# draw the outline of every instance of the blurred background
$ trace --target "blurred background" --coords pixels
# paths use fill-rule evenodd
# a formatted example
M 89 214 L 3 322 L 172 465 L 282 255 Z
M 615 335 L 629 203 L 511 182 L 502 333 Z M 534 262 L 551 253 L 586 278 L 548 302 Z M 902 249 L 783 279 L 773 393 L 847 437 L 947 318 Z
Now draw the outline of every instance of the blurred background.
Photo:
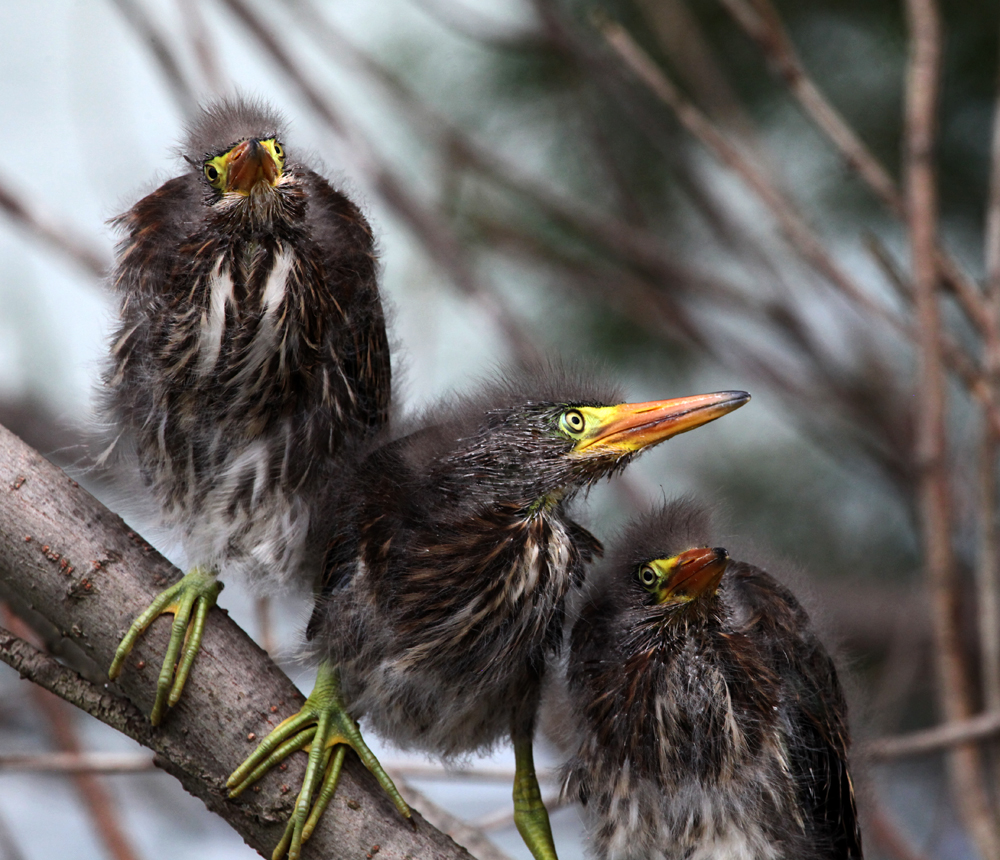
M 6 140 L 0 171 L 0 421 L 63 466 L 77 462 L 113 311 L 102 280 L 116 240 L 107 220 L 180 170 L 175 148 L 198 103 L 236 89 L 266 98 L 289 118 L 288 150 L 303 153 L 363 205 L 380 239 L 383 290 L 391 310 L 397 402 L 410 409 L 472 382 L 499 362 L 545 354 L 600 363 L 625 381 L 633 401 L 723 389 L 748 389 L 754 401 L 737 415 L 659 448 L 579 505 L 582 520 L 604 540 L 635 511 L 682 492 L 720 505 L 720 543 L 791 582 L 841 657 L 853 707 L 856 781 L 869 858 L 999 858 L 1000 623 L 995 533 L 1000 327 L 1000 159 L 993 157 L 1000 5 L 959 0 L 943 4 L 943 60 L 934 169 L 940 196 L 936 282 L 942 331 L 935 359 L 919 328 L 905 185 L 906 68 L 910 43 L 905 4 L 880 0 L 408 0 L 38 0 L 0 7 L 0 117 Z M 149 764 L 149 755 L 95 721 L 45 698 L 0 665 L 0 859 L 149 857 L 246 858 L 253 854 L 228 827 Z M 510 754 L 469 762 L 466 775 L 443 774 L 422 759 L 383 749 L 379 755 L 430 799 L 483 832 L 510 858 L 529 858 L 509 818 Z M 926 407 L 926 367 L 947 372 L 944 472 L 951 498 L 936 533 L 945 535 L 946 561 L 934 571 L 921 562 L 934 524 L 919 515 L 930 467 L 914 453 Z M 230 582 L 220 601 L 305 690 L 312 680 L 295 655 L 309 602 L 290 594 L 263 604 Z M 976 715 L 975 743 L 953 758 L 941 742 L 917 756 L 898 736 Z M 585 847 L 575 809 L 553 813 L 562 860 L 583 857 Z

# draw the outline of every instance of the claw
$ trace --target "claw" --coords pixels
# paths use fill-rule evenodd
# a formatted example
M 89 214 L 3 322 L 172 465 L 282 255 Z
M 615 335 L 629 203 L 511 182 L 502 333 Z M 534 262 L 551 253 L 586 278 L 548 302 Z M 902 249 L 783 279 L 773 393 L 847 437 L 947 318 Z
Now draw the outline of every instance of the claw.
M 120 675 L 125 660 L 132 650 L 136 641 L 156 618 L 164 614 L 174 614 L 170 639 L 158 679 L 156 698 L 150 719 L 154 726 L 159 724 L 167 707 L 175 705 L 179 699 L 201 643 L 208 611 L 216 604 L 218 595 L 224 587 L 216 578 L 214 572 L 196 567 L 176 583 L 159 594 L 148 608 L 136 618 L 119 645 L 109 670 L 109 677 L 112 681 Z
M 290 754 L 301 749 L 309 750 L 309 760 L 294 811 L 271 859 L 279 860 L 287 854 L 289 860 L 297 860 L 303 843 L 308 839 L 335 793 L 348 746 L 354 751 L 390 796 L 402 815 L 411 819 L 409 807 L 364 741 L 357 724 L 344 708 L 339 689 L 339 677 L 335 668 L 323 662 L 314 689 L 298 713 L 281 722 L 227 780 L 231 797 L 236 797 Z

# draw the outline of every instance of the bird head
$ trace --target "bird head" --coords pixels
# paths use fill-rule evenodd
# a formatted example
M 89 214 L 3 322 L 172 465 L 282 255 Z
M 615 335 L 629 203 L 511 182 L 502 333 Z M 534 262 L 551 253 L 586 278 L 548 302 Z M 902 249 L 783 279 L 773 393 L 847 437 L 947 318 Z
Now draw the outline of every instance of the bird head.
M 716 593 L 730 561 L 727 551 L 721 548 L 709 548 L 711 532 L 710 511 L 690 498 L 680 498 L 642 516 L 629 524 L 611 545 L 605 563 L 588 576 L 588 596 L 581 610 L 581 631 L 601 628 L 603 636 L 614 638 L 634 630 L 645 643 L 659 642 L 666 621 L 688 615 L 684 608 L 710 607 L 708 599 Z
M 281 204 L 279 190 L 295 182 L 287 169 L 281 118 L 264 104 L 250 99 L 235 97 L 220 100 L 205 107 L 189 129 L 184 156 L 203 184 L 210 204 L 214 209 L 236 219 L 237 223 L 258 223 L 272 220 Z
M 552 503 L 619 470 L 643 450 L 716 419 L 744 405 L 750 398 L 745 392 L 732 391 L 640 403 L 624 403 L 612 392 L 600 392 L 599 386 L 575 385 L 562 379 L 539 380 L 526 377 L 487 388 L 478 399 L 458 406 L 460 416 L 436 453 L 430 472 L 465 492 L 490 493 L 495 499 L 541 506 Z
M 265 192 L 277 185 L 282 176 L 285 158 L 284 149 L 275 136 L 264 139 L 252 138 L 241 141 L 226 151 L 205 160 L 203 166 L 205 178 L 211 187 L 222 194 L 238 194 L 248 198 L 259 189 Z
M 728 565 L 729 555 L 724 548 L 696 547 L 667 558 L 648 560 L 639 565 L 634 575 L 642 588 L 650 594 L 657 605 L 664 606 L 681 605 L 715 593 Z

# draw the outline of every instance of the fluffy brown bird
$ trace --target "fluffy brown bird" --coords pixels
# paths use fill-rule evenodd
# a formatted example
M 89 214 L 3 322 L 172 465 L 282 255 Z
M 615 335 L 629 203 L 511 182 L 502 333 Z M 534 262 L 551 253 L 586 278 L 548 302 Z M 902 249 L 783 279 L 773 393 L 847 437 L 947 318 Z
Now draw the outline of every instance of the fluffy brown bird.
M 723 548 L 711 548 L 706 511 L 684 499 L 638 521 L 626 530 L 600 571 L 588 581 L 588 596 L 572 629 L 565 693 L 569 714 L 562 743 L 573 751 L 565 770 L 565 795 L 583 802 L 594 857 L 604 860 L 763 860 L 857 860 L 863 853 L 847 756 L 849 741 L 846 706 L 833 662 L 791 592 L 765 572 L 744 562 L 732 562 Z
M 727 392 L 646 403 L 627 403 L 607 385 L 547 368 L 529 373 L 508 373 L 472 396 L 439 405 L 416 430 L 370 451 L 343 482 L 330 521 L 336 525 L 322 588 L 310 626 L 313 645 L 324 661 L 316 688 L 301 711 L 273 732 L 229 780 L 237 794 L 287 751 L 311 743 L 310 766 L 285 841 L 293 858 L 332 794 L 339 765 L 330 747 L 347 743 L 366 756 L 352 719 L 363 715 L 378 732 L 398 744 L 450 756 L 486 749 L 509 737 L 513 742 L 517 773 L 513 792 L 517 827 L 537 860 L 554 860 L 556 854 L 532 763 L 533 732 L 546 660 L 560 641 L 567 592 L 582 579 L 584 564 L 601 551 L 599 541 L 569 517 L 570 504 L 580 491 L 622 468 L 646 448 L 726 414 L 750 400 L 745 392 Z M 313 792 L 323 779 L 312 813 Z
M 176 613 L 151 718 L 155 725 L 179 696 L 199 646 L 206 615 L 222 586 L 216 574 L 243 573 L 252 580 L 279 584 L 301 576 L 311 583 L 322 557 L 312 540 L 316 532 L 314 505 L 344 445 L 366 437 L 386 424 L 390 398 L 390 364 L 371 229 L 357 206 L 287 149 L 279 115 L 260 103 L 237 97 L 206 107 L 188 133 L 183 155 L 188 169 L 138 202 L 114 222 L 124 233 L 112 281 L 119 303 L 119 319 L 101 392 L 101 412 L 110 437 L 102 459 L 139 478 L 142 492 L 152 500 L 161 523 L 179 540 L 193 568 L 138 617 L 121 643 L 109 673 L 116 678 L 136 638 L 160 613 Z

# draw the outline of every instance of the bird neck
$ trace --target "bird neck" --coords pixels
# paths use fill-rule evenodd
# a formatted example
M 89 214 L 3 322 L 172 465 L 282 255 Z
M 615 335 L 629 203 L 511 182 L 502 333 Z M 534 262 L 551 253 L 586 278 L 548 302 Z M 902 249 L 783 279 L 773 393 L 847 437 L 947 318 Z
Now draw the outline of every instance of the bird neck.
M 544 662 L 544 651 L 555 647 L 562 624 L 564 599 L 571 583 L 582 577 L 583 553 L 574 530 L 557 506 L 549 512 L 527 516 L 523 506 L 497 503 L 449 516 L 436 516 L 411 533 L 407 547 L 382 558 L 378 554 L 388 534 L 382 521 L 372 521 L 362 532 L 363 557 L 379 600 L 394 601 L 397 614 L 395 628 L 400 640 L 433 653 L 435 660 L 451 657 L 482 664 L 485 670 L 492 660 L 512 660 L 520 664 Z
M 284 174 L 275 187 L 257 185 L 248 195 L 228 193 L 214 201 L 211 207 L 210 221 L 218 232 L 236 239 L 249 239 L 261 235 L 287 234 L 285 238 L 298 231 L 304 218 L 307 204 L 305 190 L 294 174 Z
M 529 504 L 527 510 L 527 518 L 530 519 L 537 517 L 551 515 L 563 500 L 566 494 L 564 489 L 560 489 L 546 494 L 538 498 Z

